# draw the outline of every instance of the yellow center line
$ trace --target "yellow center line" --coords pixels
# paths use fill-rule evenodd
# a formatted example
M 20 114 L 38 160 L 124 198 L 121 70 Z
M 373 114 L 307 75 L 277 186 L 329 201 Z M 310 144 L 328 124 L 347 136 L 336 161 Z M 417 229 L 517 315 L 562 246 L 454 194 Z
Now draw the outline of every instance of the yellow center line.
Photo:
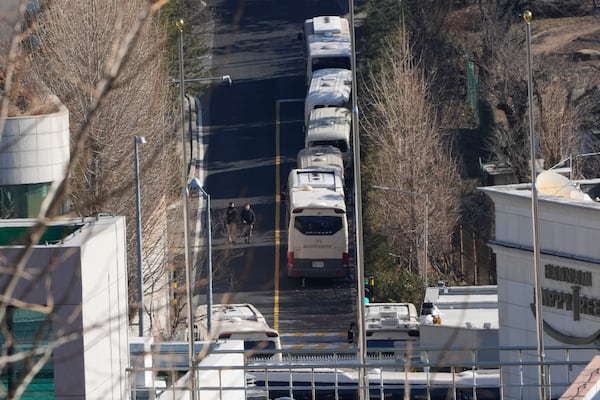
M 280 149 L 280 104 L 279 100 L 276 100 L 276 119 L 275 123 L 276 133 L 275 142 L 276 147 L 275 164 L 275 243 L 275 254 L 274 265 L 275 269 L 274 274 L 274 317 L 273 328 L 277 331 L 279 331 L 279 288 L 280 252 L 280 192 L 280 166 L 281 162 Z

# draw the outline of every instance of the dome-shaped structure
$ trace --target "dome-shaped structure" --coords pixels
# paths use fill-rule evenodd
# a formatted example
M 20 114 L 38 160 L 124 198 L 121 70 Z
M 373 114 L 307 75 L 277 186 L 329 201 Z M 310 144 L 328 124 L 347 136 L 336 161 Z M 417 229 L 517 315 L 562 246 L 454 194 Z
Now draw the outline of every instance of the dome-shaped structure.
M 539 174 L 536 180 L 537 191 L 542 194 L 569 198 L 575 200 L 591 201 L 591 198 L 566 177 L 552 170 L 547 170 Z

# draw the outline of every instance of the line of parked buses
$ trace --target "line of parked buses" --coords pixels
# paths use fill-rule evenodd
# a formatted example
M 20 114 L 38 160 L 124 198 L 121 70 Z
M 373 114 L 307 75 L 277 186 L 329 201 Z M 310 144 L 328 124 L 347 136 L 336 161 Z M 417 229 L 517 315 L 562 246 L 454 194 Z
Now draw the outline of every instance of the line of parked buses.
M 334 278 L 347 276 L 349 268 L 348 241 L 348 225 L 346 208 L 345 183 L 350 174 L 352 161 L 351 142 L 351 112 L 349 108 L 352 83 L 351 58 L 351 38 L 348 19 L 337 16 L 316 16 L 305 21 L 302 32 L 297 36 L 306 43 L 306 66 L 307 90 L 304 115 L 305 147 L 297 154 L 297 168 L 290 171 L 287 186 L 286 200 L 288 221 L 287 274 L 289 278 Z
M 300 37 L 306 40 L 307 52 L 307 76 L 308 92 L 305 103 L 305 148 L 298 153 L 298 168 L 290 171 L 287 198 L 289 220 L 288 249 L 288 276 L 293 277 L 341 277 L 348 273 L 348 229 L 344 190 L 344 177 L 351 161 L 350 146 L 350 111 L 347 106 L 350 100 L 352 74 L 350 68 L 351 45 L 348 20 L 337 16 L 321 16 L 306 20 Z M 274 361 L 280 361 L 282 346 L 278 332 L 270 327 L 259 310 L 251 304 L 213 304 L 211 314 L 213 324 L 209 333 L 207 327 L 207 305 L 199 305 L 195 312 L 194 323 L 194 340 L 243 340 L 245 349 L 249 354 L 256 352 Z

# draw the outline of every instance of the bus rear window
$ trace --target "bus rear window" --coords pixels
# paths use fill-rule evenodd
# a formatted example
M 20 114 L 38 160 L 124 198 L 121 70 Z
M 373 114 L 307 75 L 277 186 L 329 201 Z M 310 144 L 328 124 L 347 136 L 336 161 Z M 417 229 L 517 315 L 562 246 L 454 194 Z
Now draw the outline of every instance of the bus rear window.
M 294 228 L 304 235 L 332 235 L 341 230 L 343 225 L 341 217 L 335 216 L 297 216 L 294 221 Z

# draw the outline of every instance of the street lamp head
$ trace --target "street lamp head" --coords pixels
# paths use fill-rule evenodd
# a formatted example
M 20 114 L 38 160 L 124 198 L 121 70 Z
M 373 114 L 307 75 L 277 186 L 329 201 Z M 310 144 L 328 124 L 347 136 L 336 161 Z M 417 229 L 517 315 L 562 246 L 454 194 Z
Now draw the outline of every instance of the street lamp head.
M 183 19 L 179 19 L 176 23 L 176 27 L 179 31 L 183 31 L 184 22 Z
M 146 137 L 140 136 L 135 136 L 135 143 L 138 144 L 146 144 L 147 142 L 145 138 Z
M 223 83 L 224 82 L 225 82 L 229 85 L 233 84 L 232 83 L 232 80 L 230 76 L 231 75 L 226 75 L 222 76 Z
M 199 190 L 202 187 L 199 179 L 195 177 L 190 181 L 189 186 L 193 189 Z
M 526 10 L 523 14 L 523 18 L 528 24 L 531 21 L 532 17 L 532 12 L 530 10 Z

